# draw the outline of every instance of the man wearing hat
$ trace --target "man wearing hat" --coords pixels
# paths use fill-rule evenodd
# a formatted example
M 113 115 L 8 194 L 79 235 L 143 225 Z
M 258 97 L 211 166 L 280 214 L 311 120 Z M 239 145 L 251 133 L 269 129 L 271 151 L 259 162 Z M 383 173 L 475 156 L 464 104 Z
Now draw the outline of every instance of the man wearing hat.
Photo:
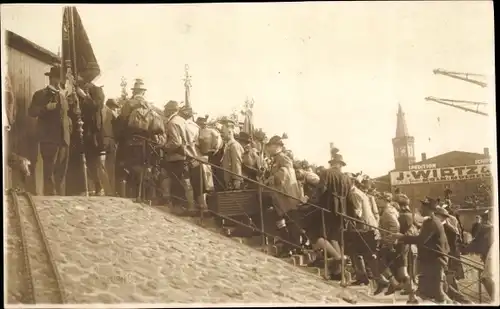
M 334 260 L 332 274 L 335 279 L 340 279 L 341 263 L 342 258 L 339 244 L 340 238 L 340 216 L 337 214 L 347 209 L 347 197 L 352 186 L 352 180 L 341 170 L 346 164 L 336 148 L 331 154 L 332 158 L 329 162 L 330 167 L 319 172 L 320 179 L 316 196 L 317 200 L 316 204 L 331 211 L 330 213 L 325 212 L 326 230 L 326 241 L 323 237 L 323 232 L 320 227 L 321 217 L 321 212 L 317 211 L 311 215 L 317 217 L 313 219 L 317 222 L 316 229 L 308 230 L 308 236 L 315 250 L 325 249 L 327 253 Z
M 144 97 L 145 94 L 147 90 L 144 86 L 144 83 L 142 79 L 138 78 L 137 78 L 134 83 L 134 85 L 131 89 L 132 93 L 132 98 L 134 98 L 138 96 Z
M 257 150 L 254 146 L 252 137 L 246 132 L 240 132 L 238 135 L 238 141 L 242 146 L 244 150 L 242 157 L 242 172 L 244 176 L 253 180 L 257 181 L 260 174 L 262 165 L 261 158 Z M 250 188 L 254 188 L 257 186 L 253 183 L 248 182 L 250 183 L 246 183 L 246 187 Z
M 83 146 L 87 163 L 88 171 L 88 175 L 94 186 L 95 190 L 95 194 L 101 196 L 106 195 L 113 195 L 114 193 L 110 188 L 108 175 L 105 167 L 106 155 L 106 150 L 104 145 L 103 124 L 102 113 L 105 103 L 105 96 L 102 87 L 97 86 L 88 79 L 87 75 L 77 77 L 77 93 L 80 104 L 83 134 Z M 70 170 L 73 178 L 78 177 L 82 180 L 80 158 L 78 157 L 70 159 Z M 74 147 L 72 157 L 81 151 Z M 82 193 L 81 189 L 74 188 L 78 193 Z M 75 141 L 80 137 L 74 136 Z M 74 143 L 74 145 L 79 145 L 79 143 Z
M 476 236 L 468 246 L 462 250 L 462 254 L 479 254 L 480 258 L 484 265 L 484 269 L 481 275 L 481 282 L 485 288 L 490 297 L 493 298 L 495 290 L 495 283 L 493 279 L 493 264 L 494 254 L 493 249 L 498 251 L 498 247 L 495 248 L 494 239 L 495 238 L 493 225 L 491 219 L 492 212 L 489 210 L 482 214 L 482 222 Z
M 109 187 L 110 194 L 114 195 L 117 191 L 116 190 L 115 181 L 116 177 L 115 172 L 115 168 L 117 145 L 115 138 L 116 122 L 118 115 L 120 106 L 115 99 L 110 98 L 106 102 L 105 106 L 102 110 L 102 116 L 103 122 L 102 129 L 104 148 L 106 152 L 105 169 L 109 178 Z
M 164 159 L 164 167 L 170 180 L 170 188 L 171 200 L 177 211 L 184 213 L 194 211 L 195 207 L 190 180 L 189 167 L 186 156 L 186 150 L 188 145 L 187 132 L 187 127 L 185 119 L 179 115 L 180 106 L 177 101 L 169 100 L 164 107 L 166 142 L 164 148 L 165 152 Z
M 244 150 L 240 143 L 235 140 L 235 134 L 234 132 L 236 124 L 232 119 L 225 117 L 220 122 L 222 125 L 222 137 L 225 143 L 224 152 L 222 160 L 222 165 L 223 169 L 233 172 L 231 173 L 224 172 L 224 182 L 227 190 L 239 190 L 242 186 L 242 178 L 237 176 L 242 176 L 242 158 Z
M 46 88 L 36 91 L 33 96 L 31 104 L 28 110 L 28 114 L 32 117 L 38 118 L 37 127 L 37 136 L 39 144 L 40 153 L 43 161 L 44 195 L 65 195 L 65 184 L 68 165 L 71 129 L 71 121 L 68 115 L 69 107 L 65 94 L 61 93 L 60 82 L 60 76 L 61 72 L 60 67 L 54 66 L 45 75 L 49 77 L 49 84 Z
M 301 193 L 294 168 L 292 159 L 285 154 L 283 150 L 284 144 L 281 137 L 277 136 L 273 136 L 266 145 L 269 153 L 273 160 L 270 170 L 270 176 L 266 183 L 278 191 L 285 193 L 286 195 L 275 192 L 271 193 L 274 208 L 279 218 L 277 225 L 280 237 L 295 245 L 285 244 L 280 255 L 289 255 L 290 252 L 297 251 L 297 247 L 301 244 L 300 239 L 303 229 L 300 215 L 298 211 L 298 206 L 301 202 Z
M 193 196 L 195 204 L 192 209 L 188 210 L 194 215 L 200 214 L 197 208 L 207 209 L 206 198 L 206 194 L 209 189 L 211 189 L 211 167 L 207 165 L 203 165 L 198 161 L 189 157 L 189 156 L 207 160 L 209 158 L 201 155 L 199 146 L 200 128 L 193 120 L 193 110 L 189 105 L 185 105 L 180 109 L 179 114 L 186 122 L 186 153 L 188 156 L 186 159 L 188 163 L 189 171 L 189 177 Z
M 415 236 L 399 234 L 394 234 L 393 237 L 402 243 L 411 244 L 416 244 L 418 249 L 418 256 L 417 260 L 420 273 L 417 295 L 424 298 L 433 299 L 438 302 L 446 302 L 450 300 L 444 291 L 445 273 L 448 263 L 448 259 L 444 254 L 449 254 L 449 247 L 441 216 L 435 214 L 438 206 L 438 200 L 427 197 L 422 203 L 420 212 L 422 216 L 427 217 L 422 224 L 419 234 Z

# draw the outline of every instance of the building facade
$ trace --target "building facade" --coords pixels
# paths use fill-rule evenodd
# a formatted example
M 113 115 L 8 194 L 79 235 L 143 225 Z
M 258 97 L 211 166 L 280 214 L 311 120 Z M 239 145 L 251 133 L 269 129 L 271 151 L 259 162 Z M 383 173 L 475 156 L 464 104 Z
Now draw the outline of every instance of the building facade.
M 48 84 L 47 77 L 43 74 L 48 71 L 52 65 L 60 63 L 59 57 L 55 54 L 16 34 L 10 31 L 6 31 L 7 78 L 10 82 L 13 92 L 16 112 L 14 124 L 8 134 L 8 141 L 4 141 L 5 150 L 14 152 L 30 160 L 32 176 L 27 181 L 27 189 L 34 194 L 41 194 L 43 191 L 43 175 L 42 162 L 39 151 L 36 135 L 36 119 L 28 116 L 28 110 L 34 92 L 45 87 Z M 20 181 L 15 174 L 6 173 L 5 184 L 9 186 L 16 186 Z
M 420 205 L 419 201 L 427 196 L 444 199 L 446 190 L 451 191 L 450 198 L 453 203 L 464 208 L 491 207 L 492 200 L 487 188 L 491 187 L 492 179 L 489 150 L 485 147 L 482 152 L 475 153 L 459 151 L 453 151 L 429 158 L 425 153 L 421 153 L 421 160 L 416 163 L 414 138 L 409 133 L 404 114 L 400 104 L 397 116 L 396 135 L 393 139 L 394 157 L 395 168 L 386 175 L 375 179 L 375 184 L 380 191 L 394 191 L 397 187 L 410 198 L 412 205 Z

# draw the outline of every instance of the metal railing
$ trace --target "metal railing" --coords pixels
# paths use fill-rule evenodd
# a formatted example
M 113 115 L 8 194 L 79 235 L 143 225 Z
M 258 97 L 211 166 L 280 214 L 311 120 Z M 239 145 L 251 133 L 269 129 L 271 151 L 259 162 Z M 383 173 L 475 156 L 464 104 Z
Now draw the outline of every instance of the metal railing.
M 328 241 L 325 218 L 325 213 L 332 213 L 332 211 L 323 207 L 314 204 L 308 201 L 304 202 L 299 198 L 292 196 L 274 188 L 252 179 L 238 174 L 202 159 L 188 155 L 187 154 L 186 157 L 197 162 L 202 165 L 207 165 L 214 169 L 218 169 L 242 180 L 257 185 L 257 191 L 261 225 L 260 228 L 247 225 L 242 222 L 216 212 L 210 209 L 200 208 L 199 220 L 203 225 L 204 213 L 207 211 L 221 218 L 232 222 L 241 226 L 249 228 L 260 233 L 262 237 L 262 245 L 267 245 L 266 237 L 274 237 L 287 244 L 296 248 L 301 248 L 301 247 L 286 240 L 266 232 L 264 221 L 264 209 L 262 195 L 264 189 L 297 201 L 305 205 L 311 206 L 316 210 L 321 211 L 321 223 L 323 240 Z M 347 286 L 345 271 L 346 270 L 344 234 L 346 230 L 346 223 L 357 223 L 365 226 L 373 230 L 377 230 L 391 235 L 395 233 L 379 227 L 371 225 L 359 219 L 347 215 L 343 206 L 340 212 L 336 212 L 336 215 L 340 216 L 340 224 L 341 274 L 341 286 Z M 477 272 L 477 280 L 474 284 L 478 284 L 478 301 L 482 304 L 483 297 L 481 280 L 481 276 L 484 269 L 476 262 L 465 257 L 457 258 L 448 254 L 443 253 L 427 246 L 420 244 L 419 246 L 427 250 L 432 251 L 446 257 L 450 260 L 458 262 L 472 270 Z M 323 249 L 324 269 L 324 278 L 329 279 L 328 259 L 326 245 Z M 200 192 L 203 192 L 203 169 L 200 165 Z M 413 288 L 410 290 L 408 302 L 414 301 L 414 293 Z M 158 144 L 146 138 L 139 137 L 152 144 Z M 333 197 L 339 199 L 345 199 L 347 198 L 335 195 Z M 465 289 L 471 289 L 468 285 Z M 345 205 L 341 201 L 340 205 Z M 413 276 L 417 275 L 410 272 Z

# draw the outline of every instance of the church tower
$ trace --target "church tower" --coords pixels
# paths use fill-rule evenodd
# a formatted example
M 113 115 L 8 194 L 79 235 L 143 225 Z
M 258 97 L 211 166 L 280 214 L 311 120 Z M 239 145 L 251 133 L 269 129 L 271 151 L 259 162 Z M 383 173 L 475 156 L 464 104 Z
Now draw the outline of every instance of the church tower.
M 415 164 L 414 143 L 414 137 L 409 135 L 406 121 L 404 113 L 402 109 L 401 104 L 399 104 L 397 118 L 397 123 L 395 139 L 394 137 L 392 140 L 394 152 L 395 170 L 408 170 L 410 165 Z

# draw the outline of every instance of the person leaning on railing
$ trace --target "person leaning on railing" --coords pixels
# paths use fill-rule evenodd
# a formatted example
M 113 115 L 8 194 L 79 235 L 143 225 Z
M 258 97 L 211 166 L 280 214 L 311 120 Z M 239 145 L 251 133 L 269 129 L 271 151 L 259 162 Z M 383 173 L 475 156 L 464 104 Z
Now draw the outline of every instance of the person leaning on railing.
M 460 293 L 457 281 L 464 278 L 464 272 L 461 260 L 460 246 L 462 242 L 461 237 L 456 218 L 450 215 L 446 209 L 438 206 L 436 210 L 436 215 L 445 219 L 444 225 L 443 225 L 450 249 L 449 255 L 456 259 L 450 258 L 448 261 L 448 265 L 446 270 L 447 294 L 450 298 L 459 303 L 464 304 L 468 304 L 472 302 L 464 295 Z
M 356 274 L 356 280 L 351 284 L 358 285 L 368 284 L 371 277 L 378 277 L 378 274 L 369 274 L 369 272 L 377 272 L 377 260 L 376 262 L 378 242 L 380 234 L 376 228 L 380 224 L 373 213 L 371 203 L 367 195 L 360 189 L 362 185 L 361 183 L 362 179 L 360 175 L 352 176 L 352 184 L 348 197 L 347 209 L 348 215 L 361 220 L 364 224 L 360 222 L 349 224 L 345 236 L 345 241 L 353 246 L 347 246 L 349 257 L 350 255 Z
M 394 238 L 391 237 L 391 233 L 398 233 L 400 230 L 400 225 L 398 219 L 398 212 L 391 202 L 393 198 L 392 194 L 388 192 L 383 192 L 383 200 L 380 204 L 380 217 L 379 226 L 382 230 L 378 257 L 378 268 L 381 274 L 375 278 L 377 284 L 377 288 L 374 293 L 376 295 L 382 292 L 387 287 L 386 295 L 392 294 L 399 288 L 399 283 L 393 274 L 392 269 L 393 269 L 392 265 L 398 258 L 398 253 L 395 248 L 396 244 Z
M 488 210 L 486 213 L 487 216 L 483 216 L 483 221 L 477 233 L 477 235 L 467 247 L 462 250 L 463 254 L 472 253 L 479 254 L 481 259 L 484 264 L 484 269 L 481 276 L 481 282 L 485 288 L 489 296 L 493 298 L 494 289 L 494 285 L 492 270 L 492 254 L 494 237 L 493 232 L 494 232 L 492 223 L 491 222 L 490 213 Z
M 392 237 L 399 242 L 410 244 L 417 244 L 418 250 L 418 268 L 420 273 L 417 292 L 418 296 L 428 299 L 433 299 L 437 302 L 449 302 L 450 300 L 444 291 L 445 273 L 444 273 L 448 263 L 449 246 L 443 226 L 444 220 L 434 214 L 438 204 L 437 200 L 426 197 L 422 202 L 420 213 L 424 216 L 429 216 L 424 221 L 418 235 L 414 236 L 400 234 L 402 233 L 393 234 Z

